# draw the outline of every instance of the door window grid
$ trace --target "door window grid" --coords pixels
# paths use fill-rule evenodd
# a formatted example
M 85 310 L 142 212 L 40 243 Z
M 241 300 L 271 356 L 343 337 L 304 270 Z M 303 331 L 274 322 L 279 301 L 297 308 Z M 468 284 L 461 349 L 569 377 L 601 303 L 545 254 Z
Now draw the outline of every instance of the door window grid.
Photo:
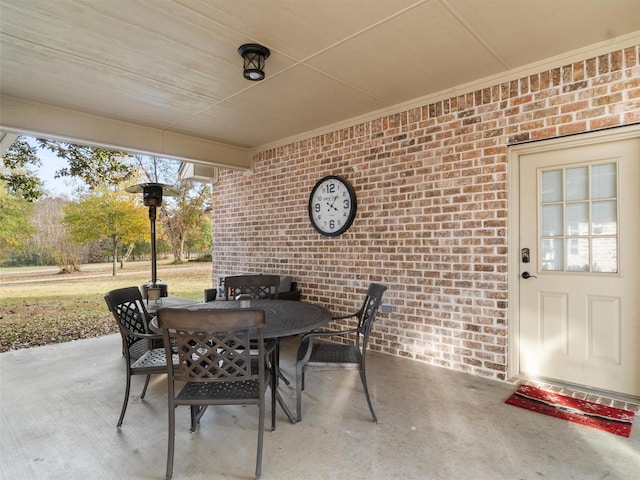
M 606 273 L 618 273 L 618 193 L 617 161 L 566 168 L 542 170 L 539 175 L 539 200 L 540 208 L 539 239 L 540 251 L 539 270 L 545 271 Z

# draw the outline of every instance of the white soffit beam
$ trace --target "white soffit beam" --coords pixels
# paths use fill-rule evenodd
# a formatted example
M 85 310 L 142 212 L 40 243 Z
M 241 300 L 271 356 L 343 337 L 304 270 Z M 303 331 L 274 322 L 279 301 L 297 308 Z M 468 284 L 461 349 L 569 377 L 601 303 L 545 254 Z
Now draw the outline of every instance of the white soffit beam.
M 250 170 L 252 165 L 250 154 L 248 149 L 190 136 L 93 115 L 40 103 L 27 101 L 14 97 L 3 95 L 0 99 L 0 130 L 8 133 L 29 135 L 130 152 L 176 159 L 186 161 L 195 161 L 215 166 L 240 170 Z
M 15 141 L 19 135 L 4 132 L 0 129 L 0 155 L 4 155 L 4 154 Z
M 212 166 L 211 165 L 195 164 L 188 162 L 183 162 L 178 173 L 178 179 L 185 180 L 208 183 L 215 183 L 218 178 L 218 167 Z

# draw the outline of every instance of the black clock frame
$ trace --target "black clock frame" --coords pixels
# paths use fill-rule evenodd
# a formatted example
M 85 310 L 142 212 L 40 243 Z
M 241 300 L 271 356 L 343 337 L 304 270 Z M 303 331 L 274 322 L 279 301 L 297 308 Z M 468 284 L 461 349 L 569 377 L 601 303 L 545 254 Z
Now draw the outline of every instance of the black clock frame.
M 338 175 L 327 175 L 317 181 L 309 196 L 308 205 L 308 213 L 310 222 L 316 231 L 322 235 L 331 237 L 341 235 L 349 229 L 355 218 L 357 211 L 357 200 L 355 190 L 348 180 Z M 315 222 L 313 217 L 312 208 L 313 201 L 316 191 L 322 184 L 329 180 L 335 180 L 343 184 L 349 193 L 351 204 L 350 212 L 346 222 L 340 229 L 334 232 L 327 232 L 321 229 Z

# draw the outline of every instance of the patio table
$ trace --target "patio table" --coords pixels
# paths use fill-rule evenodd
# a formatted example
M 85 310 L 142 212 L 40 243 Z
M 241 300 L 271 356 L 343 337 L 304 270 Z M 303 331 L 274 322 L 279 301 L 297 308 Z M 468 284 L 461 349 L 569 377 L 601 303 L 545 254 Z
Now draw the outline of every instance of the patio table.
M 265 322 L 264 339 L 275 339 L 305 333 L 327 324 L 332 318 L 331 312 L 322 306 L 302 301 L 269 299 L 259 300 L 251 299 L 250 308 L 265 310 Z M 164 297 L 161 303 L 154 308 L 147 309 L 152 313 L 161 308 L 183 308 L 196 310 L 209 308 L 218 309 L 231 309 L 240 308 L 240 300 L 220 300 L 204 303 L 169 297 Z M 276 398 L 292 423 L 296 423 L 295 417 L 281 397 L 279 391 Z M 160 333 L 155 316 L 149 324 L 150 329 L 156 333 Z
M 182 308 L 188 306 L 192 306 L 198 303 L 197 301 L 185 299 L 177 297 L 161 297 L 157 300 L 146 300 L 144 301 L 146 309 L 149 313 L 154 314 L 160 308 L 169 307 Z

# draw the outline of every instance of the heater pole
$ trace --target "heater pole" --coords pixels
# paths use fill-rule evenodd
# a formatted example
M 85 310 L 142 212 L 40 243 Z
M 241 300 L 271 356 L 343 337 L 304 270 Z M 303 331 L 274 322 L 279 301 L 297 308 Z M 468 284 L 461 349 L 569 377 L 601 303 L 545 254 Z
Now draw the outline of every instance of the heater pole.
M 152 279 L 152 285 L 156 287 L 157 281 L 157 275 L 156 252 L 156 224 L 155 226 L 156 218 L 156 206 L 150 204 L 149 209 L 150 228 L 151 236 L 151 257 Z

